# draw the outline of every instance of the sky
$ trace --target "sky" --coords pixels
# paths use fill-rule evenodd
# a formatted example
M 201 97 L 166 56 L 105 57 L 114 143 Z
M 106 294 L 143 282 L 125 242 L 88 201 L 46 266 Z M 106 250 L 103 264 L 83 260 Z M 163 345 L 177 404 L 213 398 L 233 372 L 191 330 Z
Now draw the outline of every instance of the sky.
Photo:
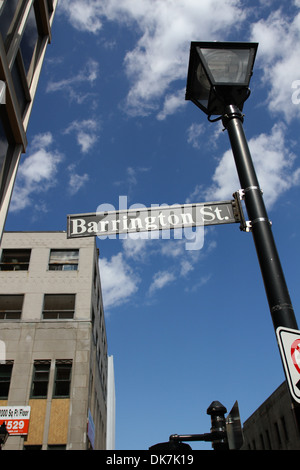
M 252 0 L 59 0 L 52 31 L 52 41 L 48 48 L 28 129 L 28 147 L 21 160 L 5 229 L 21 231 L 67 230 L 67 215 L 128 208 L 231 200 L 232 194 L 240 189 L 227 132 L 223 130 L 221 122 L 210 123 L 203 112 L 185 98 L 190 41 L 253 41 L 259 43 L 251 85 L 251 95 L 244 107 L 244 127 L 261 188 L 298 323 L 300 302 L 299 224 L 300 168 L 299 142 L 300 108 L 300 1 Z M 242 423 L 253 413 L 284 380 L 284 373 L 251 232 L 241 232 L 238 223 L 162 233 L 151 239 L 149 234 L 96 239 L 100 254 L 99 260 L 109 352 L 114 358 L 116 394 L 116 450 L 144 450 L 155 443 L 167 441 L 171 434 L 209 433 L 211 423 L 206 411 L 212 401 L 218 400 L 230 411 L 237 399 Z M 211 449 L 211 443 L 191 443 L 193 449 Z

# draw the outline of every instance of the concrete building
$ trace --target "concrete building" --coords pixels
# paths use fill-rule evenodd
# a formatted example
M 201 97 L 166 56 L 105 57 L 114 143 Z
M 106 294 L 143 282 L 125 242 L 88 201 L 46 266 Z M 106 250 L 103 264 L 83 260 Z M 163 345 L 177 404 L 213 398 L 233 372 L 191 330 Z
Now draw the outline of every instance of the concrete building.
M 243 450 L 300 450 L 300 420 L 299 411 L 292 403 L 286 382 L 283 382 L 273 393 L 245 422 L 243 427 L 244 441 Z
M 61 449 L 72 450 L 105 449 L 108 435 L 110 445 L 114 444 L 114 383 L 112 358 L 110 358 L 110 382 L 108 391 L 108 366 L 107 341 L 95 238 L 67 239 L 65 232 L 4 232 L 0 251 L 0 342 L 2 346 L 2 360 L 0 364 L 0 407 L 30 407 L 30 421 L 27 435 L 10 435 L 3 449 Z
M 25 152 L 27 145 L 27 139 L 26 134 L 36 92 L 39 78 L 47 46 L 51 40 L 51 28 L 58 0 L 0 0 L 0 240 L 3 231 L 21 154 Z

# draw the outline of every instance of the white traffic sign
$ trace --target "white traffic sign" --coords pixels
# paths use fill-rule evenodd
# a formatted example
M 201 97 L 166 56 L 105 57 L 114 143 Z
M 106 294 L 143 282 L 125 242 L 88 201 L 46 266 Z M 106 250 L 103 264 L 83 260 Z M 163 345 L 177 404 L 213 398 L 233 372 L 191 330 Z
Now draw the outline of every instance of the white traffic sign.
M 68 215 L 67 220 L 67 237 L 70 238 L 92 236 L 104 236 L 116 234 L 164 230 L 207 225 L 227 224 L 241 222 L 241 217 L 235 200 L 230 201 L 210 202 L 192 204 L 176 205 L 164 205 L 157 207 L 142 208 L 125 210 L 82 214 Z
M 276 334 L 283 363 L 290 392 L 292 396 L 296 402 L 300 403 L 300 331 L 283 327 L 279 327 L 276 331 Z

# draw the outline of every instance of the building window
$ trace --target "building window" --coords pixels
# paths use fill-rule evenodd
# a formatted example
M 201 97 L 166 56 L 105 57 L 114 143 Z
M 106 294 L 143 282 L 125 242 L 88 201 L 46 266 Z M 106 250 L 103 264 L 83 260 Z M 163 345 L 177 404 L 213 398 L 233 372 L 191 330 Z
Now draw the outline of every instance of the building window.
M 11 73 L 16 94 L 20 109 L 21 116 L 23 116 L 28 104 L 31 100 L 31 96 L 29 90 L 36 64 L 38 60 L 44 35 L 42 31 L 42 21 L 40 17 L 39 2 L 35 1 L 31 8 L 28 15 L 19 48 L 13 65 L 11 69 Z
M 7 152 L 9 147 L 9 143 L 7 139 L 5 130 L 2 116 L 1 115 L 0 124 L 0 168 L 1 180 L 3 180 L 3 176 L 2 175 L 4 171 L 6 158 Z
M 74 315 L 75 307 L 75 294 L 45 294 L 44 299 L 43 319 L 72 319 Z
M 50 365 L 50 361 L 35 361 L 34 365 L 31 395 L 32 398 L 47 398 L 48 385 L 49 381 Z
M 59 250 L 53 249 L 50 251 L 49 270 L 64 270 L 62 271 L 77 270 L 78 268 L 79 250 Z
M 66 398 L 70 396 L 71 373 L 72 369 L 72 362 L 68 360 L 66 361 L 56 361 L 55 376 L 53 398 Z
M 0 31 L 2 35 L 3 41 L 4 43 L 5 41 L 8 33 L 13 19 L 16 13 L 17 5 L 18 7 L 19 0 L 1 0 L 0 3 Z
M 13 271 L 28 270 L 30 259 L 31 253 L 31 249 L 3 249 L 1 258 L 0 269 L 2 271 Z
M 29 13 L 26 24 L 23 36 L 20 45 L 20 49 L 24 67 L 27 76 L 30 66 L 33 57 L 36 53 L 39 38 L 38 25 L 37 27 L 36 15 L 34 6 L 32 6 Z
M 34 451 L 38 450 L 42 450 L 42 445 L 24 445 L 24 450 Z
M 21 318 L 22 310 L 24 295 L 0 295 L 0 319 L 5 320 L 16 320 Z
M 20 110 L 21 117 L 23 117 L 25 111 L 28 103 L 30 101 L 28 87 L 26 82 L 26 78 L 25 74 L 21 65 L 21 59 L 19 53 L 18 53 L 11 71 L 14 87 Z
M 15 141 L 13 136 L 11 127 L 7 111 L 7 107 L 0 104 L 0 200 L 2 200 L 5 190 L 6 183 L 9 177 L 9 173 L 11 169 L 11 166 L 15 149 Z M 1 18 L 1 11 L 0 16 Z
M 49 445 L 47 446 L 47 450 L 52 450 L 57 451 L 62 450 L 66 450 L 66 445 L 64 444 L 61 445 L 57 444 L 55 445 Z
M 0 364 L 0 399 L 6 399 L 8 398 L 9 388 L 10 386 L 11 378 L 13 363 L 8 363 L 10 364 Z
M 51 15 L 54 10 L 53 4 L 53 0 L 47 0 L 47 1 L 49 16 L 51 16 Z

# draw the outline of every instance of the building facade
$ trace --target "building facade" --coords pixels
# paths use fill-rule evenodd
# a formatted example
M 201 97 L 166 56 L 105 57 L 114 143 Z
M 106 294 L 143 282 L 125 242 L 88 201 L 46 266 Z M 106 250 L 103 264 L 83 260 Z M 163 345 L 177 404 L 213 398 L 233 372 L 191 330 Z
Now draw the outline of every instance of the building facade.
M 21 154 L 25 152 L 27 145 L 26 133 L 41 70 L 47 46 L 51 40 L 51 28 L 58 0 L 0 0 L 0 240 L 3 231 Z
M 0 363 L 0 407 L 31 407 L 28 434 L 10 435 L 3 449 L 34 449 L 60 449 L 73 450 L 106 449 L 108 433 L 113 443 L 112 428 L 114 421 L 114 409 L 107 412 L 107 402 L 114 403 L 114 383 L 112 361 L 110 357 L 110 378 L 108 391 L 108 366 L 107 341 L 95 238 L 67 239 L 65 232 L 4 232 L 1 245 L 0 264 L 0 342 L 2 346 L 2 359 Z
M 243 450 L 300 450 L 300 420 L 299 411 L 291 401 L 290 394 L 286 382 L 283 382 L 273 393 L 245 422 L 243 428 L 244 441 Z

